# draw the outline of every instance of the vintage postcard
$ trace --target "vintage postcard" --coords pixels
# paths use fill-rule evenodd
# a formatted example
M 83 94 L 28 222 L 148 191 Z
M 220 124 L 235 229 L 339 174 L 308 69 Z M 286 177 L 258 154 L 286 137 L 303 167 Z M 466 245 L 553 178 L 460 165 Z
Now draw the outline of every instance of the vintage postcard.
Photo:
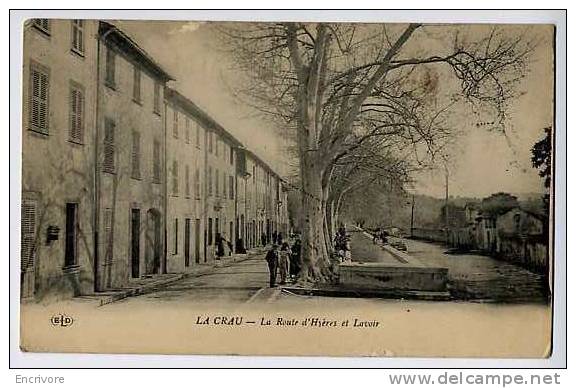
M 23 352 L 320 356 L 547 358 L 552 347 L 554 159 L 555 115 L 554 97 L 555 25 L 538 24 L 364 23 L 296 22 L 243 22 L 69 19 L 26 19 L 23 29 L 21 149 L 20 346 Z

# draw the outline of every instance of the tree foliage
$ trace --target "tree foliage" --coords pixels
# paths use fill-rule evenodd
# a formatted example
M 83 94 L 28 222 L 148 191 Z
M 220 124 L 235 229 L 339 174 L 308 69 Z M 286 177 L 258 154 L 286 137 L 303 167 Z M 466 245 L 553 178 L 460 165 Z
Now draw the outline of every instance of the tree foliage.
M 294 134 L 296 155 L 299 164 L 302 218 L 301 224 L 304 267 L 304 278 L 315 281 L 330 279 L 332 267 L 329 262 L 331 232 L 340 201 L 347 190 L 373 184 L 381 179 L 403 182 L 411 170 L 427 167 L 449 145 L 458 125 L 452 114 L 464 104 L 472 106 L 474 111 L 493 118 L 494 127 L 504 131 L 508 102 L 519 94 L 517 84 L 526 74 L 529 55 L 534 45 L 521 34 L 496 27 L 479 28 L 467 34 L 463 26 L 439 26 L 416 24 L 369 24 L 291 23 L 235 23 L 219 29 L 223 40 L 233 54 L 246 82 L 238 95 L 279 125 Z
M 532 149 L 532 166 L 539 170 L 539 176 L 544 178 L 544 184 L 546 188 L 550 188 L 551 179 L 552 157 L 552 128 L 549 127 L 544 128 L 545 135 L 542 139 L 535 143 Z

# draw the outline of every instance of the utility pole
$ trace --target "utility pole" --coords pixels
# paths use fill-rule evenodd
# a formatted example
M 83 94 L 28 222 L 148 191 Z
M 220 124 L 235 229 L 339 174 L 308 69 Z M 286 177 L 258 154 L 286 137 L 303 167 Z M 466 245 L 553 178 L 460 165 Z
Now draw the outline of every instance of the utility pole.
M 446 244 L 450 243 L 449 242 L 449 211 L 448 207 L 449 193 L 449 173 L 447 165 L 445 165 L 445 207 L 444 205 L 445 212 L 444 217 L 445 215 L 445 234 Z
M 411 238 L 413 237 L 414 221 L 414 212 L 415 202 L 415 198 L 414 194 L 412 194 L 411 213 L 410 230 L 410 234 Z

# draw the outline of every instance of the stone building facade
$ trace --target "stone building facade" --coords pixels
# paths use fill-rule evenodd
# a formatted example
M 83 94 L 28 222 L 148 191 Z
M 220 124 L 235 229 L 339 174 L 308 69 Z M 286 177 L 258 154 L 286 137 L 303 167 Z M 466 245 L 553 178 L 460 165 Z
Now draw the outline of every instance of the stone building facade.
M 22 297 L 42 297 L 51 291 L 63 298 L 128 286 L 142 278 L 165 273 L 185 273 L 197 265 L 214 261 L 217 233 L 226 239 L 226 255 L 268 243 L 273 232 L 287 231 L 286 203 L 282 179 L 262 159 L 250 151 L 215 120 L 186 97 L 166 85 L 173 78 L 130 37 L 111 23 L 101 21 L 36 19 L 27 21 L 24 34 L 22 145 L 22 188 L 21 255 Z
M 22 147 L 21 269 L 22 297 L 43 296 L 50 290 L 66 295 L 78 295 L 92 290 L 94 253 L 93 246 L 94 181 L 96 81 L 96 41 L 93 37 L 97 35 L 99 23 L 79 20 L 63 20 L 34 19 L 26 21 L 24 29 Z
M 206 131 L 204 122 L 201 118 L 200 110 L 194 103 L 173 89 L 167 88 L 165 92 L 167 129 L 166 134 L 166 150 L 168 166 L 167 224 L 167 266 L 168 272 L 185 272 L 197 265 L 205 262 L 205 244 L 204 233 L 206 221 L 205 200 L 205 173 Z
M 100 22 L 98 52 L 98 101 L 97 126 L 98 130 L 97 203 L 98 212 L 97 217 L 98 231 L 97 290 L 121 286 L 140 277 L 166 272 L 165 253 L 166 192 L 165 127 L 163 105 L 165 85 L 171 78 L 160 66 L 129 37 L 110 23 Z

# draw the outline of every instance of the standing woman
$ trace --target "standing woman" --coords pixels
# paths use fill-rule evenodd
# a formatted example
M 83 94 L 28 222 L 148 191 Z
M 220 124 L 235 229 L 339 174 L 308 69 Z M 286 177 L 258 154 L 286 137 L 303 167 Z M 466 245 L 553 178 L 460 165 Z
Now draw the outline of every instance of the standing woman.
M 287 242 L 282 244 L 281 250 L 279 254 L 279 261 L 280 283 L 281 285 L 286 284 L 286 281 L 290 272 L 290 260 L 291 252 L 289 246 Z

